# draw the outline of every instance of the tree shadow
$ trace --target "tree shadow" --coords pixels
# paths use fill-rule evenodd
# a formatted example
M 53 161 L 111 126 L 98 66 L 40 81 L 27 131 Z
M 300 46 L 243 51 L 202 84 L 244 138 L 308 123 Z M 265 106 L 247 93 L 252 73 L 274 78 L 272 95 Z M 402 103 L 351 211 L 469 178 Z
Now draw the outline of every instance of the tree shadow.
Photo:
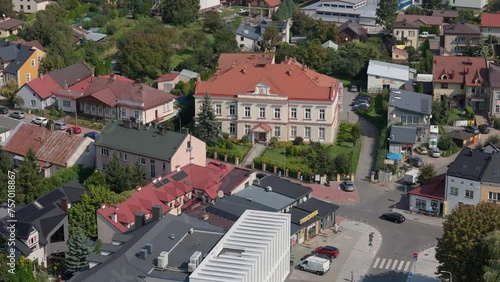
M 389 281 L 394 282 L 403 282 L 407 281 L 416 282 L 438 282 L 442 281 L 438 278 L 435 278 L 425 275 L 417 273 L 413 274 L 411 278 L 408 278 L 408 272 L 387 271 L 382 273 L 376 274 L 368 274 L 363 277 L 358 281 L 355 280 L 355 282 L 385 282 Z M 344 278 L 344 282 L 351 282 L 351 278 Z

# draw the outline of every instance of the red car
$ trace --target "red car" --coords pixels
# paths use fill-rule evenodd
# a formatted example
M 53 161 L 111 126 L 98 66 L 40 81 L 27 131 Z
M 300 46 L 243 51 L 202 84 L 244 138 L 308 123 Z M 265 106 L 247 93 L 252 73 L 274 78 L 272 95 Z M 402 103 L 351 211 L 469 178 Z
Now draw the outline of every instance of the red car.
M 339 249 L 335 247 L 331 246 L 326 246 L 322 247 L 320 246 L 315 249 L 317 253 L 329 256 L 329 257 L 334 258 L 338 257 L 340 253 Z
M 221 162 L 213 161 L 209 162 L 209 165 L 214 165 L 218 167 L 222 170 L 224 171 L 228 170 L 228 166 L 225 164 Z
M 72 133 L 70 132 L 73 131 L 73 134 L 78 134 L 82 132 L 81 128 L 78 126 L 74 126 L 67 128 L 66 132 L 67 131 L 68 133 Z

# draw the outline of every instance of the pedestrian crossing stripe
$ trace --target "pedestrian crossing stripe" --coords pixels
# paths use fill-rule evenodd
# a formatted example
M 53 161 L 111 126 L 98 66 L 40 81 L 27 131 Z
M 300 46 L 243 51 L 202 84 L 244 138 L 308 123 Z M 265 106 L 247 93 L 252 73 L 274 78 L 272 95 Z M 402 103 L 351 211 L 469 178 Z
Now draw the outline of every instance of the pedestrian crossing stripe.
M 403 271 L 405 272 L 410 270 L 411 261 L 392 259 L 381 258 L 377 257 L 372 267 L 373 268 L 383 269 L 390 270 Z

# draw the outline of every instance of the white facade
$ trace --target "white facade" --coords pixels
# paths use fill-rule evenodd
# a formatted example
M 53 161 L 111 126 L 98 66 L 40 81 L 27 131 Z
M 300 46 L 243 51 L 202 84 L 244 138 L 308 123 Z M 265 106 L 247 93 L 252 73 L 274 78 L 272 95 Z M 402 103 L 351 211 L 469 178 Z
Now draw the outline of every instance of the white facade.
M 487 4 L 487 0 L 450 0 L 449 2 L 452 8 L 466 8 L 473 9 L 482 10 L 485 5 Z
M 221 5 L 220 0 L 200 0 L 200 10 L 205 10 L 211 8 L 217 7 Z
M 35 109 L 42 110 L 49 106 L 50 106 L 57 102 L 55 96 L 48 97 L 47 99 L 42 100 L 29 86 L 25 85 L 20 89 L 19 89 L 16 95 L 22 98 L 24 102 L 23 108 L 30 109 Z
M 283 282 L 290 272 L 290 242 L 291 214 L 265 212 L 253 210 L 247 210 L 238 220 L 218 243 L 189 277 L 189 282 L 239 282 Z
M 388 90 L 393 88 L 398 89 L 406 82 L 411 79 L 413 79 L 417 71 L 406 66 L 378 61 L 370 60 L 367 72 L 368 78 L 367 84 L 368 92 L 376 92 L 380 91 L 384 89 L 388 89 Z
M 242 36 L 238 34 L 236 34 L 236 40 L 239 47 L 242 51 L 254 51 L 259 49 L 258 46 L 258 40 L 256 40 L 246 37 L 247 36 Z
M 487 38 L 488 37 L 491 35 L 491 36 L 500 37 L 500 28 L 496 27 L 482 27 L 480 28 L 482 36 Z
M 444 212 L 444 215 L 448 215 L 460 204 L 473 205 L 477 205 L 480 201 L 480 191 L 481 185 L 480 181 L 477 181 L 450 176 L 446 175 L 446 188 L 445 195 L 447 203 L 447 207 Z
M 491 115 L 496 116 L 500 116 L 500 88 L 491 88 L 490 99 L 490 107 L 489 112 L 490 110 Z
M 25 14 L 37 13 L 38 11 L 45 10 L 47 5 L 54 4 L 58 3 L 55 1 L 47 1 L 39 2 L 27 0 L 28 1 L 18 0 L 12 0 L 13 8 L 14 11 L 17 12 L 24 11 Z

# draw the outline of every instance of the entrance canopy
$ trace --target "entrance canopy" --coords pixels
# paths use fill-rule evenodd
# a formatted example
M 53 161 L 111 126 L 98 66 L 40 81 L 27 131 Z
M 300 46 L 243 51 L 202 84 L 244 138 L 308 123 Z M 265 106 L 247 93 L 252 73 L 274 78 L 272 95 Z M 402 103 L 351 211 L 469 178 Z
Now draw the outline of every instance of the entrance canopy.
M 403 155 L 399 153 L 388 153 L 386 157 L 386 159 L 388 159 L 396 161 L 400 161 L 402 159 Z
M 258 124 L 252 128 L 252 132 L 260 132 L 267 133 L 271 131 L 271 129 L 267 124 L 263 123 L 260 123 Z

